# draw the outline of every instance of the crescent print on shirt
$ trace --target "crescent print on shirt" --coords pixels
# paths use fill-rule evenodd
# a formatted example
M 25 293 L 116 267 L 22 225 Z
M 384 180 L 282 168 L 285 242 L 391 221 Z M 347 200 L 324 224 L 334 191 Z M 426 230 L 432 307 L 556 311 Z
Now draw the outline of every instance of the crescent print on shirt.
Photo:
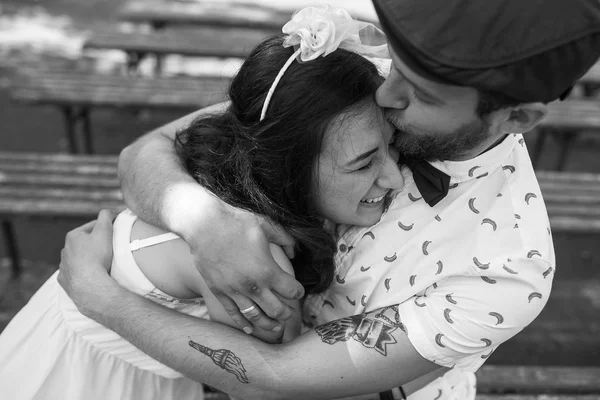
M 477 198 L 470 198 L 468 202 L 469 209 L 470 209 L 473 213 L 478 214 L 481 212 L 475 207 L 474 203 L 476 199 Z
M 533 198 L 537 198 L 537 195 L 533 193 L 527 193 L 525 196 L 525 203 L 526 201 L 527 205 L 529 205 L 530 199 Z
M 413 193 L 408 193 L 408 194 L 409 199 L 413 202 L 416 202 L 422 199 L 422 197 L 417 197 L 412 194 Z
M 481 223 L 481 225 L 485 224 L 489 224 L 492 228 L 494 232 L 495 231 L 497 230 L 497 225 L 495 221 L 489 218 L 484 218 Z
M 468 172 L 469 177 L 473 177 L 474 173 L 475 170 L 481 168 L 481 166 L 475 166 L 471 168 L 470 168 Z
M 387 356 L 387 346 L 397 342 L 392 333 L 398 329 L 406 333 L 406 327 L 400 322 L 398 306 L 391 306 L 367 313 L 348 317 L 336 320 L 319 326 L 315 328 L 316 333 L 320 336 L 323 342 L 332 345 L 352 339 L 362 344 L 364 347 L 373 349 L 384 356 Z

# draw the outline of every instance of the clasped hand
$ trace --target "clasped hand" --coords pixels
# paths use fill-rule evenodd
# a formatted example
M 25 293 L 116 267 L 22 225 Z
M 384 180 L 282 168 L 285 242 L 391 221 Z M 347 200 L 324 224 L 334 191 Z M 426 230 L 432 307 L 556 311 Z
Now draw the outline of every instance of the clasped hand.
M 266 330 L 278 330 L 282 328 L 281 323 L 291 317 L 294 311 L 280 298 L 293 299 L 303 298 L 304 288 L 290 275 L 282 270 L 274 260 L 269 247 L 269 243 L 274 243 L 282 247 L 289 258 L 294 256 L 294 240 L 285 230 L 260 216 L 222 203 L 220 207 L 212 207 L 210 215 L 199 225 L 201 227 L 185 238 L 191 249 L 195 264 L 211 291 L 216 296 L 235 323 L 247 333 L 251 333 L 254 325 Z

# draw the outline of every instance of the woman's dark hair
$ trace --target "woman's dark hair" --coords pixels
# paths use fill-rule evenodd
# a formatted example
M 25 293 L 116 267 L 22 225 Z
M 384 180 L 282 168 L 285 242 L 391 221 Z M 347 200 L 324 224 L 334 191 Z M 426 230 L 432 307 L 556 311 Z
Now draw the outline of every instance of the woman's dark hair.
M 324 229 L 322 217 L 318 215 L 311 191 L 317 158 L 320 153 L 324 135 L 334 118 L 343 112 L 367 106 L 383 80 L 373 64 L 361 56 L 345 50 L 338 50 L 326 56 L 304 63 L 294 61 L 285 73 L 276 88 L 263 121 L 259 121 L 262 106 L 269 89 L 283 65 L 293 53 L 294 48 L 283 48 L 283 35 L 266 39 L 253 50 L 233 80 L 229 90 L 230 106 L 224 114 L 198 118 L 177 134 L 175 144 L 177 152 L 183 165 L 194 178 L 207 189 L 229 204 L 262 215 L 283 226 L 297 241 L 296 257 L 292 261 L 296 277 L 309 293 L 321 292 L 331 284 L 334 272 L 333 256 L 336 250 L 333 236 Z

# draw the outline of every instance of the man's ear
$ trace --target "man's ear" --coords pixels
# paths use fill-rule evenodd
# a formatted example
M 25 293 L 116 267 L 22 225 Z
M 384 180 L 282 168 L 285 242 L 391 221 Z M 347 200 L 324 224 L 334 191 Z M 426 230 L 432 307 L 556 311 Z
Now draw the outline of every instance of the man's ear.
M 505 119 L 501 122 L 500 127 L 501 131 L 507 133 L 524 133 L 533 129 L 548 113 L 548 109 L 546 105 L 538 102 L 539 103 L 524 103 L 511 107 L 506 110 Z

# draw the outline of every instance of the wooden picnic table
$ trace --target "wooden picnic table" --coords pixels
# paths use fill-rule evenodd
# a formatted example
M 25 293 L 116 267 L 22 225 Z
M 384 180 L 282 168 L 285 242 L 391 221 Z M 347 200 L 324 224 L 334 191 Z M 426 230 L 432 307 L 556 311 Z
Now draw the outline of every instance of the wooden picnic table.
M 163 30 L 147 32 L 125 33 L 115 29 L 96 32 L 85 41 L 83 47 L 84 49 L 121 50 L 127 54 L 128 70 L 135 70 L 143 58 L 147 55 L 153 55 L 156 59 L 156 74 L 160 75 L 162 71 L 162 61 L 164 56 L 171 54 L 177 54 L 186 56 L 207 57 L 227 57 L 246 58 L 252 49 L 265 38 L 274 32 L 262 29 L 236 28 L 225 27 L 217 30 L 209 27 L 202 27 L 192 30 Z
M 275 32 L 280 32 L 282 27 L 291 17 L 293 11 L 282 11 L 250 3 L 244 4 L 237 3 L 233 4 L 225 2 L 193 2 L 155 1 L 136 1 L 126 4 L 119 14 L 121 20 L 139 23 L 148 23 L 158 30 L 166 26 L 181 25 L 247 27 L 263 29 L 269 29 Z
M 240 28 L 226 28 L 218 30 L 204 27 L 193 30 L 181 30 L 161 31 L 142 33 L 129 33 L 110 30 L 96 32 L 84 42 L 83 49 L 117 49 L 129 52 L 164 54 L 177 54 L 193 56 L 214 57 L 233 57 L 246 58 L 251 49 L 272 33 L 264 30 Z
M 600 60 L 578 81 L 584 86 L 585 94 L 589 96 L 593 94 L 594 90 L 600 87 Z
M 0 152 L 0 219 L 3 223 L 4 236 L 7 241 L 8 252 L 17 264 L 16 240 L 9 217 L 16 215 L 45 216 L 93 216 L 102 208 L 119 209 L 123 207 L 117 174 L 117 160 L 115 156 L 15 153 Z M 549 215 L 552 232 L 600 232 L 600 174 L 590 174 L 538 171 L 537 175 Z
M 549 111 L 548 115 L 544 118 L 536 129 L 540 132 L 535 145 L 531 152 L 531 156 L 534 166 L 538 164 L 543 147 L 548 136 L 553 136 L 560 144 L 560 149 L 554 168 L 557 170 L 562 170 L 567 160 L 569 149 L 574 142 L 579 132 L 587 130 L 595 131 L 600 134 L 600 100 L 596 99 L 578 98 L 561 101 L 557 101 L 553 102 L 548 105 Z
M 86 154 L 92 153 L 90 110 L 94 108 L 180 109 L 187 110 L 202 108 L 225 100 L 230 78 L 210 77 L 148 77 L 111 74 L 103 75 L 94 72 L 78 70 L 36 69 L 22 72 L 20 76 L 13 84 L 11 90 L 13 100 L 31 104 L 50 104 L 58 107 L 63 111 L 70 153 L 77 153 L 80 146 Z M 76 145 L 79 140 L 82 146 Z

